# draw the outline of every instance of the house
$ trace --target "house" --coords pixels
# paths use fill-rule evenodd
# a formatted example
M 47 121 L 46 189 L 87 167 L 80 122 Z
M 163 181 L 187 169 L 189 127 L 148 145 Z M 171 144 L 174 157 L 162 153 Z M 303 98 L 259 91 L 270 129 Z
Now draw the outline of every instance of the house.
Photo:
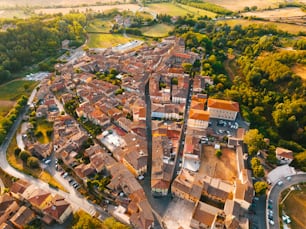
M 150 204 L 149 203 L 147 199 L 143 199 L 145 200 L 141 200 L 137 203 L 138 211 L 131 215 L 130 220 L 131 226 L 132 224 L 134 228 L 141 229 L 149 229 L 153 228 L 154 224 L 154 219 Z
M 207 109 L 209 111 L 211 119 L 212 118 L 214 118 L 228 120 L 232 121 L 236 120 L 237 115 L 239 111 L 239 103 L 231 101 L 216 99 L 209 98 L 208 100 Z
M 79 178 L 83 179 L 97 172 L 95 170 L 89 162 L 89 164 L 85 164 L 81 163 L 81 164 L 75 167 L 74 170 L 76 174 Z
M 251 205 L 254 194 L 254 190 L 251 182 L 242 183 L 240 180 L 236 180 L 235 185 L 234 196 L 234 200 L 239 203 L 242 208 L 246 210 L 248 210 Z
M 278 147 L 277 147 L 275 151 L 276 153 L 276 157 L 278 160 L 280 164 L 289 164 L 293 161 L 294 157 L 293 156 L 293 152 L 290 150 L 284 148 Z
M 43 210 L 43 213 L 47 215 L 53 219 L 57 222 L 61 224 L 64 223 L 67 218 L 71 215 L 72 211 L 72 209 L 69 203 L 62 197 L 58 195 L 57 195 L 52 198 L 52 199 L 48 204 Z
M 97 153 L 91 156 L 90 157 L 91 164 L 96 171 L 97 172 L 101 172 L 104 168 L 106 169 L 110 169 L 113 165 L 117 164 L 116 163 L 115 159 L 107 154 L 108 153 L 101 152 L 99 153 Z
M 39 212 L 43 211 L 42 210 L 52 198 L 52 197 L 51 193 L 44 190 L 36 187 L 33 185 L 32 185 L 28 187 L 23 194 L 24 198 L 32 205 L 33 209 L 37 210 Z
M 11 194 L 14 198 L 22 200 L 25 198 L 22 195 L 25 191 L 30 185 L 31 184 L 26 181 L 21 179 L 20 179 L 16 181 L 12 184 L 12 185 L 10 189 Z
M 29 223 L 33 220 L 35 219 L 35 214 L 32 210 L 25 206 L 21 206 L 18 211 L 14 214 L 10 220 L 10 221 L 15 227 L 19 229 L 23 229 L 25 225 Z
M 0 224 L 1 224 L 7 221 L 11 215 L 15 213 L 19 208 L 19 206 L 15 200 L 8 194 L 6 193 L 0 196 Z
M 190 227 L 194 229 L 204 229 L 215 228 L 213 225 L 216 219 L 216 216 L 220 213 L 222 213 L 222 210 L 213 206 L 200 201 L 198 201 L 194 210 L 193 211 L 192 218 L 190 223 Z
M 46 158 L 46 157 L 50 156 L 51 152 L 52 149 L 51 144 L 41 144 L 38 142 L 37 142 L 32 145 L 28 147 L 29 152 L 33 155 L 40 159 Z
M 15 229 L 13 227 L 6 223 L 2 223 L 1 225 L 0 223 L 0 229 Z
M 195 203 L 199 201 L 201 197 L 203 186 L 203 182 L 202 178 L 199 174 L 182 169 L 180 173 L 175 179 L 172 185 L 171 190 L 172 194 L 178 197 Z
M 207 111 L 195 109 L 190 109 L 188 122 L 187 123 L 188 127 L 194 128 L 207 129 L 208 127 L 208 126 L 210 115 L 211 114 Z

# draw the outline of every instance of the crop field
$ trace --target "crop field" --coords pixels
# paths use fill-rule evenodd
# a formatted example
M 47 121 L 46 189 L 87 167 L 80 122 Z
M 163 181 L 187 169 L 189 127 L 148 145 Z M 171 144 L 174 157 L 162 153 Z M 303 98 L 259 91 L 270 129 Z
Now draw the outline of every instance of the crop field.
M 39 13 L 46 14 L 54 14 L 59 13 L 66 14 L 72 11 L 85 12 L 89 10 L 87 9 L 90 9 L 95 12 L 104 12 L 112 9 L 125 10 L 129 10 L 134 12 L 139 9 L 139 6 L 135 4 L 122 4 L 118 5 L 109 5 L 97 6 L 93 6 L 75 7 L 55 8 L 44 8 L 36 9 L 35 12 L 37 14 L 41 14 Z
M 306 201 L 305 203 L 306 195 L 306 188 L 304 185 L 301 191 L 296 190 L 291 192 L 287 199 L 285 200 L 283 209 L 286 213 L 290 217 L 292 221 L 290 225 L 292 229 L 299 229 L 303 228 L 305 229 L 306 213 L 305 215 L 306 209 Z
M 13 17 L 22 18 L 28 18 L 29 16 L 25 14 L 22 10 L 0 10 L 0 18 L 15 18 Z
M 269 7 L 274 8 L 278 7 L 279 3 L 281 3 L 286 2 L 283 0 L 208 0 L 206 1 L 214 4 L 219 5 L 223 7 L 232 11 L 239 11 L 244 9 L 244 7 L 249 6 L 247 7 L 257 6 L 258 9 L 266 9 Z M 303 0 L 300 2 L 305 1 Z
M 294 7 L 289 7 L 285 8 L 271 10 L 261 11 L 248 12 L 241 14 L 244 16 L 255 16 L 260 18 L 271 19 L 277 19 L 291 17 L 299 17 L 306 16 L 306 13 L 301 10 L 300 8 Z
M 134 39 L 132 38 L 127 38 L 120 34 L 88 34 L 88 39 L 87 46 L 90 48 L 108 48 L 113 47 L 117 45 L 126 43 Z
M 233 26 L 239 24 L 243 26 L 244 27 L 248 26 L 252 24 L 272 25 L 276 26 L 277 29 L 285 31 L 292 34 L 297 34 L 301 31 L 302 32 L 306 32 L 306 27 L 301 25 L 297 25 L 284 23 L 272 22 L 261 21 L 255 20 L 234 19 L 233 19 L 229 20 L 219 21 L 219 23 L 225 23 L 229 25 L 229 26 Z
M 145 6 L 145 10 L 147 9 L 158 14 L 167 14 L 171 16 L 184 16 L 188 14 L 191 14 L 197 16 L 203 16 L 207 15 L 209 17 L 215 17 L 216 14 L 209 11 L 204 10 L 184 5 L 178 4 L 164 3 L 160 3 L 158 4 L 149 4 L 146 8 Z
M 168 33 L 174 29 L 174 26 L 172 26 L 165 24 L 157 24 L 155 25 L 141 28 L 143 35 L 153 37 L 164 37 L 168 35 Z
M 126 1 L 122 0 L 76 0 L 70 1 L 72 0 L 54 0 L 50 1 L 40 0 L 0 0 L 0 8 L 8 7 L 23 6 L 31 6 L 29 7 L 36 6 L 40 6 L 44 7 L 53 6 L 74 6 L 79 5 L 77 6 L 83 5 L 87 5 L 106 4 L 116 4 L 117 2 L 122 3 Z

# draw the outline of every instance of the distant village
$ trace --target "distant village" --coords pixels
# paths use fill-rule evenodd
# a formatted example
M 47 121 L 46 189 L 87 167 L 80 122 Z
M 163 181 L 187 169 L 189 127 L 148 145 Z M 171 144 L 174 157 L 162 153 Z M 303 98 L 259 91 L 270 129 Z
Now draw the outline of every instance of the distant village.
M 168 37 L 159 42 L 143 45 L 123 52 L 111 49 L 99 50 L 89 50 L 86 55 L 66 63 L 57 64 L 55 73 L 48 76 L 40 84 L 34 104 L 36 118 L 41 118 L 53 123 L 52 142 L 42 144 L 29 136 L 29 131 L 34 127 L 28 122 L 22 133 L 25 149 L 41 160 L 56 160 L 56 170 L 64 177 L 71 176 L 71 170 L 80 182 L 72 185 L 77 191 L 81 186 L 87 189 L 88 181 L 97 174 L 111 178 L 104 191 L 106 198 L 117 206 L 111 213 L 117 220 L 141 229 L 154 228 L 154 212 L 148 199 L 148 195 L 158 198 L 169 196 L 185 200 L 193 204 L 192 217 L 189 224 L 191 228 L 250 228 L 247 213 L 254 196 L 254 192 L 251 171 L 246 167 L 247 150 L 243 143 L 243 139 L 248 127 L 239 114 L 240 109 L 238 102 L 209 98 L 204 89 L 214 83 L 210 76 L 190 75 L 181 65 L 185 63 L 192 64 L 202 58 L 199 54 L 186 50 L 184 40 L 176 37 Z M 36 213 L 43 214 L 43 221 L 49 225 L 52 221 L 63 223 L 72 211 L 70 204 L 62 197 L 35 188 L 26 182 L 18 180 L 11 189 L 11 195 L 5 194 L 0 198 L 0 225 L 8 220 L 17 228 L 22 228 L 21 222 L 31 221 Z M 88 133 L 77 120 L 88 121 L 102 130 L 96 137 Z M 293 159 L 293 155 L 285 149 L 278 148 L 276 153 L 279 159 L 287 163 Z M 74 117 L 61 108 L 73 101 L 77 101 Z M 144 181 L 149 181 L 150 194 L 143 187 Z M 15 198 L 26 202 L 21 208 Z M 110 71 L 117 73 L 108 77 Z M 220 159 L 215 155 L 220 150 Z M 28 209 L 30 204 L 36 211 Z M 0 228 L 13 228 L 8 225 Z M 104 74 L 104 78 L 98 77 Z

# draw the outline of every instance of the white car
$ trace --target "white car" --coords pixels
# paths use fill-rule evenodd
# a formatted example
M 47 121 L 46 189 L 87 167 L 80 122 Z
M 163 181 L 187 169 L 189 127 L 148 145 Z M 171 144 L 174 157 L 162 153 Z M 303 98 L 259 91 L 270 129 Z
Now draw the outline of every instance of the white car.
M 275 224 L 273 220 L 269 220 L 269 222 L 272 226 L 273 225 Z

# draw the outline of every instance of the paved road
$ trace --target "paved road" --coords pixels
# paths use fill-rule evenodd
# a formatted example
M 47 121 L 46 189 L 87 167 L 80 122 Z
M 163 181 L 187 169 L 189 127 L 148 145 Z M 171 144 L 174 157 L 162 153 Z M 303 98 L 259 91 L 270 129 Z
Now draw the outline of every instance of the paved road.
M 24 111 L 20 114 L 14 123 L 7 135 L 4 142 L 0 147 L 0 166 L 4 171 L 13 176 L 22 179 L 26 180 L 31 183 L 40 188 L 47 190 L 53 194 L 58 194 L 64 197 L 71 205 L 74 210 L 81 209 L 90 214 L 91 215 L 95 215 L 97 211 L 102 217 L 104 219 L 109 216 L 109 215 L 102 211 L 102 209 L 95 205 L 91 204 L 78 193 L 78 192 L 67 187 L 67 183 L 63 183 L 64 187 L 71 192 L 68 193 L 58 190 L 52 188 L 46 183 L 40 180 L 28 175 L 24 174 L 21 172 L 10 166 L 7 160 L 6 156 L 6 152 L 8 147 L 22 120 L 23 115 L 28 111 L 29 107 L 28 105 Z M 28 104 L 32 103 L 35 96 L 36 91 L 34 88 L 32 95 L 30 96 Z M 58 175 L 54 175 L 56 179 Z
M 278 212 L 279 212 L 279 208 L 278 204 L 281 192 L 290 187 L 293 185 L 303 182 L 306 182 L 306 174 L 296 174 L 298 175 L 293 175 L 291 176 L 291 180 L 287 180 L 285 177 L 280 180 L 284 183 L 280 186 L 276 184 L 272 187 L 268 194 L 268 198 L 266 204 L 266 210 L 268 207 L 269 203 L 268 199 L 272 200 L 272 203 L 269 204 L 272 205 L 272 209 L 274 213 L 274 218 L 273 220 L 275 224 L 273 225 L 270 224 L 268 218 L 266 214 L 266 219 L 267 229 L 278 229 L 280 228 Z

